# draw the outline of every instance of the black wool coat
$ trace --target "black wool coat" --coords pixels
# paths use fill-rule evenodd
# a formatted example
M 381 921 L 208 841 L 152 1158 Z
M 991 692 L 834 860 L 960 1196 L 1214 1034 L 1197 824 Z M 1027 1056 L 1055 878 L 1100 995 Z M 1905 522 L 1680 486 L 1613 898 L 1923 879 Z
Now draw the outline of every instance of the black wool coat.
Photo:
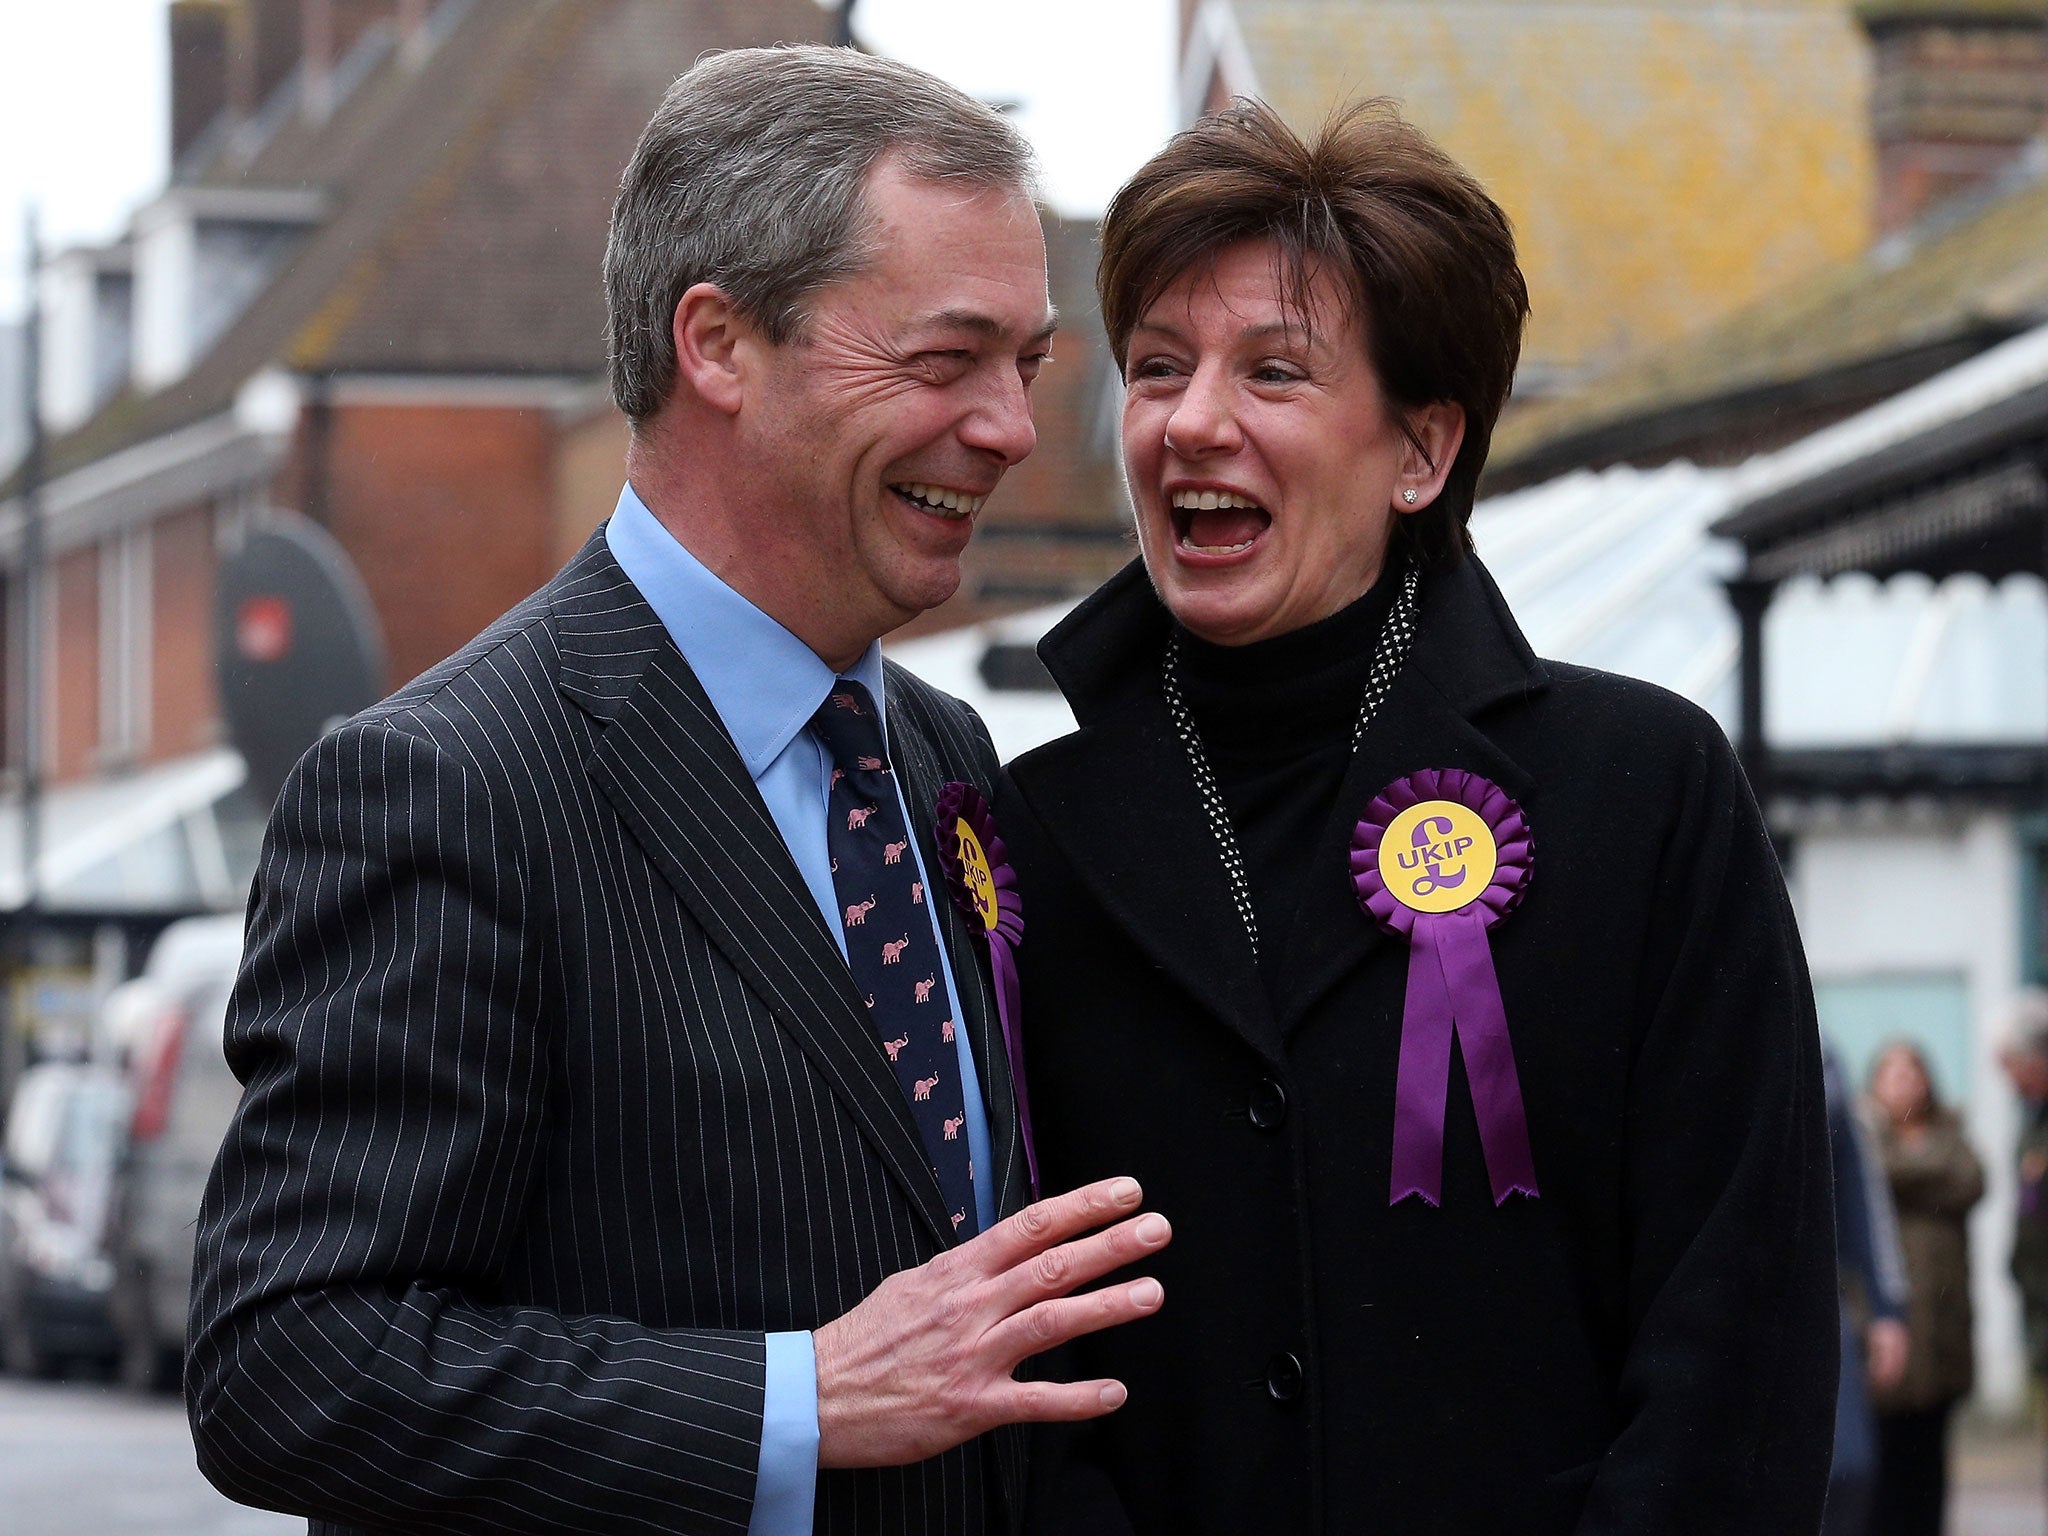
M 1047 638 L 1040 651 L 1075 709 L 1079 730 L 1013 762 L 996 811 L 1021 880 L 1027 1076 L 1047 1189 L 1135 1174 L 1177 1235 L 1150 1269 L 1165 1285 L 1161 1314 L 1083 1342 L 1068 1369 L 1125 1380 L 1128 1405 L 1075 1439 L 1044 1442 L 1038 1528 L 1152 1533 L 1385 1532 L 1390 1535 L 1797 1536 L 1817 1529 L 1830 1457 L 1838 1342 L 1828 1147 L 1811 989 L 1778 865 L 1730 747 L 1708 715 L 1655 686 L 1535 658 L 1480 564 L 1427 580 L 1415 648 L 1347 773 L 1334 814 L 1300 861 L 1301 907 L 1270 993 L 1261 980 L 1158 684 L 1168 620 L 1138 566 L 1124 571 Z M 1534 833 L 1534 875 L 1525 900 L 1491 936 L 1542 1194 L 1493 1205 L 1462 1065 L 1454 1058 L 1446 1120 L 1442 1207 L 1388 1203 L 1396 1064 L 1409 954 L 1360 912 L 1345 869 L 1351 826 L 1390 781 L 1423 768 L 1463 768 L 1488 777 L 1522 804 Z

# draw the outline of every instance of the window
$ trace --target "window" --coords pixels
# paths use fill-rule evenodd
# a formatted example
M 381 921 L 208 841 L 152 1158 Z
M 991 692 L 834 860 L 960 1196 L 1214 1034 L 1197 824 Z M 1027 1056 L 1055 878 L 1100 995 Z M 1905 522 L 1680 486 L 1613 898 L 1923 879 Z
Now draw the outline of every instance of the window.
M 130 767 L 145 755 L 149 740 L 150 681 L 152 676 L 151 565 L 150 527 L 144 524 L 110 536 L 100 544 L 99 602 L 99 763 L 106 767 Z
M 1870 1067 L 1878 1051 L 1891 1040 L 1905 1038 L 1918 1044 L 1929 1063 L 1937 1099 L 1955 1108 L 1968 1099 L 1971 1085 L 1971 1025 L 1966 981 L 1961 973 L 1927 972 L 1837 980 L 1815 979 L 1815 996 L 1822 1034 L 1835 1046 L 1852 1087 L 1859 1093 L 1867 1086 Z

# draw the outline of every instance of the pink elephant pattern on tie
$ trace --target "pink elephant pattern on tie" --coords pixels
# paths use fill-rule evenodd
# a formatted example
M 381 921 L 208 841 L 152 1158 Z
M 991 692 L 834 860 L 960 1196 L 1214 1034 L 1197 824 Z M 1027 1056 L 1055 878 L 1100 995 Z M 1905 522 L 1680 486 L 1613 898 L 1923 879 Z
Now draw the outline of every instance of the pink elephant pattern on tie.
M 934 1172 L 953 1229 L 962 1240 L 975 1234 L 974 1174 L 967 1138 L 954 1005 L 938 959 L 937 941 L 915 861 L 905 857 L 911 847 L 876 705 L 861 684 L 841 678 L 809 724 L 831 759 L 826 828 L 848 965 Z

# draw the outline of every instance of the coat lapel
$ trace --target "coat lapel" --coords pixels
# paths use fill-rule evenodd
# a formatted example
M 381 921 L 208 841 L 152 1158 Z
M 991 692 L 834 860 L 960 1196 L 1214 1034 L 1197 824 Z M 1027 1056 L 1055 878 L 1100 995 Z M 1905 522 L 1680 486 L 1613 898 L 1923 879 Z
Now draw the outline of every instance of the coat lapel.
M 716 712 L 666 631 L 611 557 L 599 534 L 566 576 L 555 610 L 563 655 L 562 690 L 603 723 L 585 767 L 676 895 L 824 1077 L 942 1246 L 952 1244 L 951 1225 L 914 1124 L 845 964 L 753 781 Z
M 1280 1008 L 1270 1002 L 1232 901 L 1228 880 L 1155 679 L 1168 618 L 1136 563 L 1126 568 L 1045 640 L 1041 652 L 1074 708 L 1082 729 L 1011 765 L 1018 787 L 1108 912 L 1210 1011 L 1274 1061 L 1318 1001 L 1389 941 L 1355 904 L 1346 865 L 1352 829 L 1378 792 L 1399 777 L 1426 768 L 1461 767 L 1488 776 L 1531 810 L 1535 786 L 1475 720 L 1489 709 L 1543 688 L 1548 680 L 1482 566 L 1470 558 L 1451 572 L 1425 581 L 1416 645 L 1384 708 L 1348 767 L 1336 804 L 1313 848 L 1304 850 L 1301 878 L 1308 883 L 1294 928 L 1282 936 Z
M 1164 613 L 1135 563 L 1114 579 L 1045 642 L 1041 650 L 1083 722 L 1081 730 L 1039 749 L 1010 766 L 1017 787 L 1097 899 L 1170 977 L 1269 1059 L 1279 1060 L 1280 1037 L 1248 937 L 1233 903 L 1227 873 L 1159 687 L 1158 670 L 1166 633 Z
M 1284 952 L 1284 980 L 1278 989 L 1282 1031 L 1291 1036 L 1332 989 L 1382 948 L 1395 942 L 1358 906 L 1347 863 L 1354 830 L 1375 797 L 1395 780 L 1425 768 L 1461 768 L 1484 775 L 1527 806 L 1530 783 L 1516 764 L 1466 718 L 1419 665 L 1405 668 L 1376 721 L 1352 757 L 1336 802 L 1301 877 L 1308 883 Z

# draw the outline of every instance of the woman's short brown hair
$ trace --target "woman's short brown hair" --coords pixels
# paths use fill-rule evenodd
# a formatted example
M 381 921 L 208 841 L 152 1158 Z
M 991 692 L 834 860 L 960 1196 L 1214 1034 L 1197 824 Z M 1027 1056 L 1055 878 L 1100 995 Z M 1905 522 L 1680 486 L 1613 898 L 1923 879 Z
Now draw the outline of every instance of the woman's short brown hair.
M 1396 520 L 1396 541 L 1427 569 L 1452 567 L 1471 548 L 1466 528 L 1493 427 L 1510 391 L 1529 306 L 1508 217 L 1469 174 L 1383 98 L 1356 102 L 1334 113 L 1312 141 L 1305 141 L 1263 102 L 1241 99 L 1177 135 L 1116 194 L 1104 221 L 1098 283 L 1102 315 L 1120 370 L 1132 332 L 1152 302 L 1193 265 L 1245 240 L 1272 241 L 1281 261 L 1290 302 L 1306 321 L 1310 279 L 1324 269 L 1348 288 L 1376 376 L 1397 414 L 1452 401 L 1465 410 L 1465 435 L 1442 494 L 1429 509 Z

